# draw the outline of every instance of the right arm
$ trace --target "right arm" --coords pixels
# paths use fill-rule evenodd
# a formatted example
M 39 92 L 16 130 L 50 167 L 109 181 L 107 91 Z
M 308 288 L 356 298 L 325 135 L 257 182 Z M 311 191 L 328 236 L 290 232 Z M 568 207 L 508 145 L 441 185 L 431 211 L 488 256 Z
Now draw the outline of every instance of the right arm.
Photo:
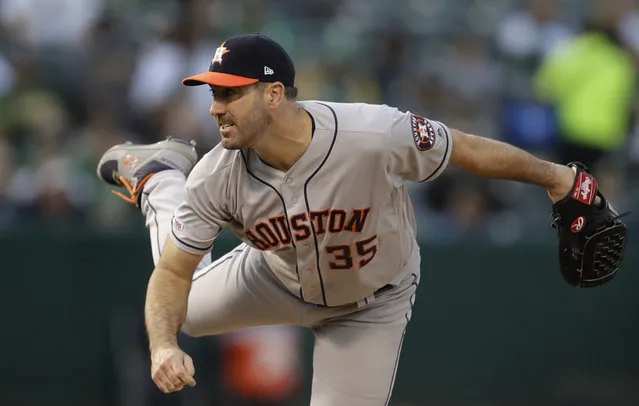
M 159 259 L 148 283 L 145 307 L 145 321 L 151 352 L 158 348 L 177 347 L 178 335 L 186 318 L 188 298 L 194 273 L 204 256 L 210 254 L 215 239 L 230 217 L 226 208 L 227 196 L 224 194 L 227 176 L 211 167 L 220 162 L 208 155 L 200 160 L 193 169 L 186 182 L 183 200 L 175 210 L 170 226 L 171 230 Z
M 193 274 L 203 255 L 187 253 L 178 248 L 170 237 L 167 241 L 161 256 L 148 284 L 145 308 L 145 321 L 151 352 L 158 348 L 177 346 L 177 337 L 186 316 L 188 297 L 190 291 Z
M 196 384 L 194 378 L 195 369 L 191 358 L 178 347 L 178 334 L 186 316 L 189 294 L 191 287 L 192 276 L 203 255 L 189 253 L 178 248 L 171 238 L 168 238 L 161 256 L 152 274 L 148 284 L 145 308 L 145 323 L 148 335 L 151 357 L 151 377 L 156 384 L 165 394 L 181 390 L 185 385 L 192 386 Z
M 178 347 L 178 335 L 186 318 L 188 305 L 188 300 L 194 273 L 204 256 L 210 253 L 215 239 L 228 220 L 224 182 L 227 176 L 216 176 L 210 165 L 218 162 L 206 156 L 195 166 L 186 182 L 184 200 L 175 210 L 171 225 L 170 235 L 148 283 L 145 307 L 145 324 L 148 336 L 151 355 L 151 375 L 157 386 L 166 393 L 181 390 L 185 385 L 194 386 L 196 382 L 193 378 L 195 371 L 191 358 Z
M 145 322 L 149 340 L 152 364 L 151 373 L 153 381 L 164 393 L 168 393 L 181 390 L 185 385 L 194 386 L 195 382 L 193 376 L 195 372 L 192 359 L 179 348 L 177 341 L 178 333 L 186 317 L 188 298 L 191 287 L 192 276 L 203 255 L 187 253 L 176 246 L 172 239 L 168 238 L 161 256 L 148 284 L 145 308 Z

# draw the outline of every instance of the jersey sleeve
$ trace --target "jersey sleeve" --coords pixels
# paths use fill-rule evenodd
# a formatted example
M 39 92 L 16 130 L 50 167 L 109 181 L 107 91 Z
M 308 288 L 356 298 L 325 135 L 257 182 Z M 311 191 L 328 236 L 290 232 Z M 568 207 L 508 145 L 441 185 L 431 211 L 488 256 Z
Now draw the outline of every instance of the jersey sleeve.
M 389 154 L 387 171 L 395 180 L 422 182 L 434 180 L 443 172 L 447 165 L 452 151 L 452 136 L 448 127 L 442 123 L 408 112 L 404 112 L 390 108 L 391 122 L 388 147 Z
M 214 240 L 228 223 L 231 217 L 226 209 L 225 178 L 222 174 L 213 174 L 209 176 L 204 176 L 202 168 L 196 166 L 187 180 L 184 198 L 181 204 L 175 209 L 171 227 L 171 237 L 176 246 L 182 250 L 193 254 L 202 255 L 209 253 L 212 249 Z

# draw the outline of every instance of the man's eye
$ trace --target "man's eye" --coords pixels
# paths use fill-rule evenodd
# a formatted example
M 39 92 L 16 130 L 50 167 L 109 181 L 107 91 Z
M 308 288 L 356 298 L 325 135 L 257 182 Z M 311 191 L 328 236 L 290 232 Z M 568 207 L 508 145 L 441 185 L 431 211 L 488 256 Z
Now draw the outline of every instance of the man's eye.
M 211 87 L 209 90 L 214 98 L 220 101 L 225 100 L 230 100 L 235 99 L 241 96 L 239 89 L 231 88 L 221 88 L 215 89 Z

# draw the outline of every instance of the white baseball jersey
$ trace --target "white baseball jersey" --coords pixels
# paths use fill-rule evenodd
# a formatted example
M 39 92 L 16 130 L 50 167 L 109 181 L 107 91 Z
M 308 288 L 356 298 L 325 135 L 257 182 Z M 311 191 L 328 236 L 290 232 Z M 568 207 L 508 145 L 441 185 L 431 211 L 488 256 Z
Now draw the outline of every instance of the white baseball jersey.
M 419 255 L 413 210 L 404 181 L 431 181 L 445 170 L 452 150 L 452 137 L 448 128 L 442 123 L 383 105 L 305 101 L 299 103 L 313 118 L 313 138 L 306 152 L 290 170 L 283 172 L 267 165 L 251 150 L 228 150 L 219 145 L 203 156 L 188 177 L 184 202 L 175 210 L 171 235 L 174 242 L 181 250 L 197 254 L 206 254 L 212 249 L 214 241 L 223 227 L 229 227 L 238 238 L 260 251 L 274 273 L 290 291 L 306 302 L 327 306 L 336 306 L 361 300 L 400 277 L 409 263 Z

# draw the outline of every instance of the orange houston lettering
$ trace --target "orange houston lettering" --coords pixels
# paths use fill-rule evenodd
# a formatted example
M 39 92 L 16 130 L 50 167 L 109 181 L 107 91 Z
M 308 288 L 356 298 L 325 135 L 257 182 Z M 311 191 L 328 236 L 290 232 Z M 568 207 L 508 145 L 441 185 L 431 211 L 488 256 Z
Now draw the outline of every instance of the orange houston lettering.
M 293 230 L 295 230 L 294 237 L 296 241 L 303 241 L 309 238 L 311 234 L 310 226 L 308 225 L 307 214 L 308 213 L 304 212 L 295 215 L 291 217 L 291 225 Z
M 328 228 L 330 233 L 334 234 L 339 233 L 343 230 L 346 221 L 347 211 L 340 209 L 334 209 L 330 211 L 329 220 L 329 226 Z
M 254 234 L 252 230 L 248 229 L 244 231 L 249 241 L 257 248 L 261 250 L 268 250 L 270 246 L 265 242 L 260 239 Z
M 286 219 L 284 215 L 279 215 L 281 216 L 273 217 L 269 218 L 269 221 L 279 240 L 283 247 L 284 246 L 290 244 L 292 240 Z
M 309 216 L 310 220 L 313 224 L 316 235 L 323 235 L 326 231 L 326 221 L 329 215 L 330 209 L 326 209 L 321 211 L 310 211 Z
M 280 243 L 276 234 L 266 222 L 262 222 L 255 225 L 255 230 L 262 240 L 269 244 L 271 248 L 277 247 Z
M 347 231 L 361 233 L 363 229 L 369 213 L 371 208 L 370 207 L 362 209 L 352 209 L 350 220 L 349 218 L 346 224 L 343 229 L 343 231 Z
M 298 213 L 290 217 L 290 227 L 284 214 L 271 217 L 266 221 L 259 222 L 251 229 L 246 229 L 245 233 L 249 241 L 259 249 L 266 250 L 289 245 L 294 240 L 300 242 L 310 238 L 312 234 L 321 235 L 328 233 L 334 234 L 345 232 L 361 233 L 366 223 L 371 207 L 361 209 L 352 209 L 350 213 L 343 209 L 328 209 L 306 212 Z

